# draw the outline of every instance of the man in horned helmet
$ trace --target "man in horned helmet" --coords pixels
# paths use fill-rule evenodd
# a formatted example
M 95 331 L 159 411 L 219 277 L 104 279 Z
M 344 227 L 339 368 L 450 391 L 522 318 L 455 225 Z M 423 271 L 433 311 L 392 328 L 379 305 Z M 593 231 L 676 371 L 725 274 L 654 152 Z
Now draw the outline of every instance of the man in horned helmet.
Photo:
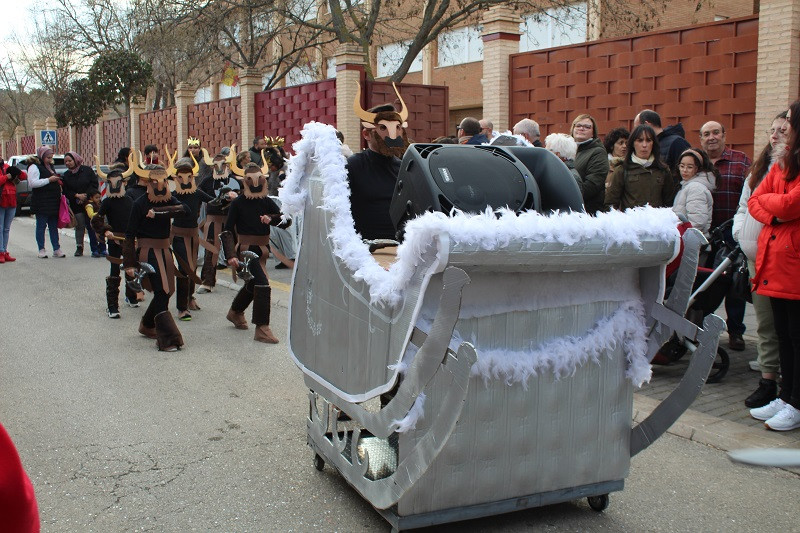
M 91 221 L 92 227 L 98 236 L 105 236 L 108 246 L 108 254 L 106 258 L 110 263 L 110 271 L 106 281 L 107 314 L 110 319 L 120 319 L 119 306 L 119 288 L 121 281 L 122 245 L 133 202 L 126 194 L 126 181 L 134 173 L 132 158 L 129 154 L 127 170 L 121 162 L 113 165 L 108 174 L 104 173 L 100 166 L 99 158 L 95 156 L 97 174 L 106 184 L 106 196 L 102 201 L 98 211 Z M 125 284 L 126 299 L 130 302 L 137 302 L 137 293 Z M 126 273 L 126 281 L 133 280 Z
M 199 248 L 198 219 L 201 203 L 211 201 L 213 197 L 198 189 L 195 180 L 200 167 L 192 152 L 189 157 L 183 157 L 176 162 L 177 152 L 171 155 L 166 147 L 166 155 L 169 161 L 168 173 L 175 184 L 174 195 L 189 209 L 186 214 L 175 217 L 172 222 L 172 248 L 178 263 L 179 274 L 176 280 L 176 302 L 179 320 L 188 321 L 192 318 L 189 310 L 200 310 L 193 296 L 197 277 L 195 272 Z
M 356 230 L 364 239 L 395 239 L 395 229 L 389 214 L 390 205 L 400 167 L 400 159 L 409 145 L 409 141 L 406 133 L 408 110 L 395 85 L 395 91 L 403 109 L 398 113 L 392 104 L 386 104 L 364 111 L 360 104 L 360 85 L 354 104 L 354 110 L 362 122 L 362 137 L 367 143 L 368 149 L 350 156 L 347 161 L 348 179 L 351 191 L 351 208 Z
M 248 270 L 251 277 L 235 297 L 227 314 L 226 319 L 233 323 L 236 329 L 249 329 L 244 314 L 245 309 L 253 302 L 252 321 L 255 326 L 254 340 L 274 344 L 279 342 L 269 327 L 270 319 L 271 292 L 265 266 L 269 251 L 270 226 L 289 226 L 281 222 L 282 215 L 277 205 L 268 195 L 267 179 L 268 169 L 249 162 L 243 169 L 233 162 L 232 169 L 235 174 L 243 178 L 243 193 L 231 203 L 224 230 L 220 236 L 228 264 L 232 269 L 240 268 L 240 253 L 246 251 L 254 252 L 260 258 L 249 262 Z M 238 235 L 237 243 L 234 234 Z
M 148 274 L 148 280 L 153 293 L 153 297 L 140 322 L 138 331 L 145 336 L 156 340 L 159 351 L 177 351 L 183 344 L 183 339 L 168 309 L 169 299 L 174 290 L 175 268 L 170 248 L 171 218 L 186 214 L 190 209 L 171 194 L 168 184 L 168 173 L 161 165 L 151 165 L 141 168 L 137 161 L 132 165 L 136 174 L 147 183 L 147 193 L 133 203 L 123 246 L 123 257 L 126 274 L 133 276 L 138 261 L 149 263 L 155 270 L 155 274 Z
M 201 294 L 212 292 L 216 284 L 216 265 L 219 258 L 220 246 L 219 236 L 223 229 L 230 202 L 237 197 L 242 188 L 240 181 L 232 173 L 230 169 L 231 164 L 236 162 L 235 145 L 230 147 L 227 154 L 221 152 L 214 157 L 211 164 L 212 174 L 200 182 L 199 188 L 214 199 L 206 203 L 206 218 L 200 229 L 202 237 L 201 244 L 205 250 L 201 274 L 201 286 L 196 291 Z

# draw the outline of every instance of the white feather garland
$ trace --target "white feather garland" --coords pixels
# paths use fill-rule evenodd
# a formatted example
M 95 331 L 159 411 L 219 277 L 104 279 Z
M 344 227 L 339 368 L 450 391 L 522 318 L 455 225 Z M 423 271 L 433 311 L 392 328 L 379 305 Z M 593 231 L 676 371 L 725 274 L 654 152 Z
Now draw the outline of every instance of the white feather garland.
M 416 428 L 416 423 L 424 417 L 424 406 L 426 399 L 424 392 L 420 392 L 411 408 L 405 417 L 399 420 L 393 420 L 390 425 L 389 429 L 398 433 L 403 433 Z
M 531 211 L 519 214 L 503 208 L 495 213 L 490 208 L 479 214 L 454 213 L 450 216 L 440 213 L 427 213 L 407 222 L 404 243 L 398 248 L 397 260 L 388 271 L 379 265 L 355 231 L 350 206 L 350 191 L 347 177 L 346 162 L 332 126 L 310 121 L 301 131 L 302 139 L 293 145 L 296 155 L 290 159 L 287 177 L 279 192 L 283 211 L 288 215 L 303 213 L 308 197 L 308 177 L 305 172 L 311 160 L 315 162 L 324 181 L 322 208 L 332 214 L 332 228 L 329 235 L 335 255 L 352 271 L 355 280 L 362 280 L 369 286 L 371 302 L 396 306 L 413 274 L 422 253 L 440 234 L 447 234 L 452 244 L 475 246 L 482 250 L 494 250 L 514 240 L 529 246 L 535 243 L 548 242 L 570 245 L 585 239 L 602 239 L 607 247 L 629 244 L 639 248 L 643 239 L 675 241 L 680 238 L 677 229 L 678 218 L 670 209 L 658 209 L 647 206 L 624 211 L 614 211 L 593 216 L 583 213 L 558 213 L 548 216 Z

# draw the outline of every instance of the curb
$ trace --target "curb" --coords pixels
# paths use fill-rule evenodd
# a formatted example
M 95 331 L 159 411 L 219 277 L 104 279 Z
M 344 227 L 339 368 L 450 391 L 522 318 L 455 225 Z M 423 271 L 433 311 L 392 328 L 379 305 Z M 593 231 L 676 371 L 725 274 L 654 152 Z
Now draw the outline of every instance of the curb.
M 800 433 L 795 432 L 787 433 L 772 432 L 767 430 L 759 431 L 747 426 L 689 409 L 667 430 L 669 434 L 680 437 L 724 451 L 729 451 L 747 448 L 800 448 Z M 643 420 L 659 405 L 659 401 L 641 394 L 634 393 L 634 412 L 633 421 L 637 424 Z M 800 468 L 788 468 L 784 469 L 800 475 Z

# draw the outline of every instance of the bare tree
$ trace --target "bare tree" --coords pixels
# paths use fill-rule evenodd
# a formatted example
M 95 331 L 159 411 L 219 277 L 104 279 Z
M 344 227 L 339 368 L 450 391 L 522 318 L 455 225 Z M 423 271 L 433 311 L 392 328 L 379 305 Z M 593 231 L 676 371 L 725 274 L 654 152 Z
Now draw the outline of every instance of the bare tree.
M 185 20 L 195 20 L 194 30 L 203 35 L 211 45 L 215 54 L 209 58 L 218 60 L 220 65 L 228 63 L 233 67 L 258 69 L 270 75 L 265 80 L 266 88 L 272 87 L 293 69 L 299 67 L 308 68 L 314 50 L 332 41 L 333 37 L 327 30 L 294 24 L 286 15 L 285 2 L 270 0 L 178 0 Z
M 29 124 L 38 119 L 45 119 L 49 114 L 52 107 L 52 101 L 45 92 L 30 87 L 30 81 L 24 69 L 19 68 L 19 64 L 4 51 L 4 57 L 0 61 L 3 66 L 0 70 L 0 128 L 10 135 L 18 125 L 27 130 Z
M 353 42 L 359 44 L 367 55 L 376 41 L 387 43 L 401 42 L 406 53 L 389 79 L 400 82 L 408 72 L 417 57 L 426 45 L 437 40 L 445 31 L 469 23 L 479 23 L 482 12 L 494 6 L 507 6 L 521 13 L 531 14 L 534 19 L 541 20 L 552 17 L 553 9 L 557 7 L 561 15 L 577 10 L 585 12 L 588 4 L 571 0 L 538 0 L 525 1 L 503 0 L 427 0 L 423 3 L 400 0 L 327 0 L 327 16 L 308 19 L 297 13 L 297 3 L 307 3 L 314 0 L 286 0 L 285 16 L 295 24 L 332 34 L 339 43 Z M 668 0 L 644 0 L 638 3 L 632 3 L 627 0 L 591 0 L 594 9 L 601 13 L 604 19 L 613 20 L 616 27 L 631 31 L 646 31 L 658 24 L 659 18 L 667 9 Z M 368 63 L 367 76 L 374 77 L 374 73 Z M 709 0 L 694 0 L 698 6 Z

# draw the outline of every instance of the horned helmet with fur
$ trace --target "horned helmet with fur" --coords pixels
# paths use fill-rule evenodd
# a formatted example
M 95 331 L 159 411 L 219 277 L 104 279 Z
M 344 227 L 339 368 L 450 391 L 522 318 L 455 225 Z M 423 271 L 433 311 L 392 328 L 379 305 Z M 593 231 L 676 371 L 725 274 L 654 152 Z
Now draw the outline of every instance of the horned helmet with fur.
M 174 192 L 178 195 L 188 195 L 193 193 L 197 190 L 196 175 L 200 172 L 199 164 L 190 151 L 190 157 L 184 157 L 177 160 L 177 151 L 171 154 L 168 148 L 165 145 L 165 152 L 169 163 L 167 169 L 168 177 L 174 182 L 175 186 Z
M 410 143 L 406 132 L 408 113 L 408 109 L 394 82 L 393 87 L 402 106 L 402 110 L 398 113 L 392 105 L 379 106 L 369 111 L 365 111 L 361 106 L 361 88 L 359 83 L 354 102 L 354 111 L 361 120 L 361 125 L 368 131 L 373 149 L 384 156 L 402 157 Z
M 261 198 L 268 196 L 267 178 L 269 174 L 269 165 L 268 158 L 264 158 L 264 150 L 261 151 L 262 161 L 265 161 L 263 168 L 254 163 L 247 164 L 244 169 L 240 168 L 236 159 L 236 155 L 235 150 L 231 149 L 231 169 L 235 175 L 242 178 L 243 195 L 248 199 Z
M 160 165 L 154 164 L 149 164 L 142 166 L 141 162 L 143 158 L 137 150 L 137 156 L 132 167 L 139 179 L 146 182 L 147 196 L 151 203 L 163 203 L 168 202 L 171 198 L 171 193 L 169 185 L 169 174 L 167 169 Z
M 95 154 L 96 170 L 97 175 L 106 183 L 106 196 L 110 198 L 120 198 L 125 196 L 126 190 L 126 183 L 128 179 L 134 172 L 134 160 L 132 152 L 128 155 L 128 167 L 127 171 L 121 163 L 112 166 L 107 174 L 102 171 L 100 163 L 99 157 Z

